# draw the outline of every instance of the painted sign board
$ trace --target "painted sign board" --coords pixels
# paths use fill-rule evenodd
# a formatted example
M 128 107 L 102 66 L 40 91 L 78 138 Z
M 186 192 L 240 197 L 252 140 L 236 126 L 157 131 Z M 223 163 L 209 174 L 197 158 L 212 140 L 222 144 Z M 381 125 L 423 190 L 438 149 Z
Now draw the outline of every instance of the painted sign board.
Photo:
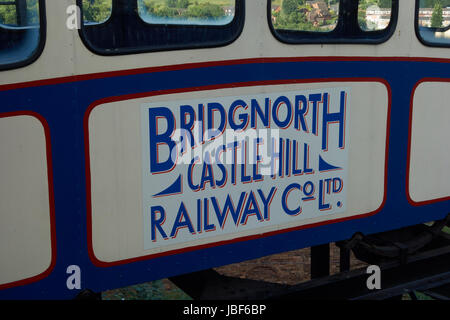
M 179 244 L 186 246 L 194 245 L 201 239 L 203 243 L 233 238 L 264 231 L 281 229 L 296 222 L 346 211 L 346 187 L 348 172 L 348 137 L 346 128 L 347 100 L 351 93 L 349 88 L 335 87 L 321 89 L 221 97 L 208 97 L 191 100 L 180 100 L 143 103 L 141 107 L 143 232 L 145 249 L 163 252 Z
M 389 96 L 384 83 L 374 81 L 362 82 L 295 83 L 275 85 L 230 86 L 160 93 L 156 95 L 126 96 L 94 102 L 85 118 L 88 178 L 88 238 L 90 258 L 96 266 L 106 267 L 215 247 L 372 215 L 382 208 L 386 193 L 386 158 Z M 289 244 L 279 243 L 281 250 Z

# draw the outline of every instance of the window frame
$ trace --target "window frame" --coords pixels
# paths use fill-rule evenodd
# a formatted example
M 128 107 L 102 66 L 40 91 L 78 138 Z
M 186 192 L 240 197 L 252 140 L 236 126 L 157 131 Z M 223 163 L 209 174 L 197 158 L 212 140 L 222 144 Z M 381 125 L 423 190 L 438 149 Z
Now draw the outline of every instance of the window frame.
M 0 72 L 15 69 L 21 68 L 29 65 L 35 62 L 41 55 L 45 47 L 47 31 L 46 14 L 45 0 L 38 0 L 39 6 L 39 42 L 37 46 L 29 57 L 23 60 L 17 62 L 2 64 L 0 61 Z
M 442 48 L 450 48 L 450 41 L 447 43 L 436 43 L 427 41 L 421 36 L 419 26 L 419 18 L 420 4 L 420 0 L 416 0 L 415 5 L 415 9 L 414 28 L 415 30 L 416 36 L 420 42 L 424 45 L 429 47 Z M 450 30 L 450 24 L 449 26 L 441 28 L 431 28 L 431 27 L 428 29 L 434 29 L 438 30 L 439 29 Z
M 392 5 L 391 18 L 387 27 L 383 30 L 367 31 L 361 29 L 358 22 L 358 10 L 360 1 L 348 0 L 340 0 L 339 5 L 339 10 L 338 21 L 335 28 L 331 31 L 327 32 L 301 31 L 293 30 L 279 30 L 275 29 L 272 23 L 272 0 L 267 0 L 267 17 L 270 30 L 273 36 L 279 41 L 286 44 L 375 44 L 380 44 L 389 40 L 395 32 L 398 21 L 399 5 L 399 0 L 392 0 Z M 344 22 L 344 18 L 354 18 L 353 25 Z M 352 12 L 345 9 L 353 6 Z M 349 27 L 353 27 L 353 34 Z
M 237 31 L 232 38 L 225 40 L 185 44 L 171 44 L 167 45 L 161 44 L 153 46 L 149 45 L 127 48 L 121 48 L 114 50 L 108 50 L 103 48 L 99 48 L 90 41 L 84 31 L 86 26 L 84 25 L 82 8 L 81 4 L 83 0 L 77 0 L 76 3 L 81 10 L 81 25 L 78 31 L 81 39 L 86 48 L 94 54 L 102 56 L 117 56 L 133 54 L 168 51 L 196 49 L 220 47 L 228 45 L 237 40 L 241 34 L 243 30 L 245 22 L 245 0 L 235 0 L 235 15 L 230 23 L 223 25 L 198 25 L 176 24 L 151 24 L 143 20 L 137 9 L 138 4 L 138 0 L 134 0 L 136 5 L 136 17 L 139 23 L 149 28 L 167 28 L 174 32 L 185 32 L 195 28 L 223 29 L 225 30 L 236 24 Z M 117 12 L 117 3 L 124 0 L 112 0 L 112 5 L 111 14 L 107 21 L 97 24 L 102 26 L 114 23 L 113 17 Z

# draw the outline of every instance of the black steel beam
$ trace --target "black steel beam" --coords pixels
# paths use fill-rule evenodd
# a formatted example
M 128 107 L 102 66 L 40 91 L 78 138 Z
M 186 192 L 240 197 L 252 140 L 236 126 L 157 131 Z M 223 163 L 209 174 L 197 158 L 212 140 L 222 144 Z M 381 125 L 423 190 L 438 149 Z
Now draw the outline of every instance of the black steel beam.
M 327 244 L 320 245 L 311 247 L 311 279 L 314 279 L 322 277 L 329 276 L 330 272 L 330 246 L 327 242 Z
M 341 247 L 340 250 L 340 263 L 339 268 L 340 266 L 340 272 L 346 272 L 350 270 L 350 259 L 351 255 L 350 254 L 350 249 L 349 249 L 345 247 Z
M 289 286 L 275 283 L 230 277 L 221 275 L 214 270 L 211 269 L 172 277 L 168 279 L 192 298 L 196 300 L 242 300 L 265 299 L 275 292 L 280 293 L 284 292 Z
M 450 284 L 446 284 L 441 286 L 433 288 L 423 291 L 423 293 L 435 299 L 442 300 L 450 300 Z
M 335 300 L 348 299 L 372 299 L 376 300 L 381 299 L 387 299 L 398 296 L 413 290 L 425 290 L 450 283 L 450 247 L 445 247 L 409 257 L 407 265 L 399 262 L 392 262 L 380 265 L 381 271 L 381 290 L 369 290 L 366 284 L 367 280 L 370 275 L 363 269 L 342 273 L 295 286 L 290 287 L 284 294 L 271 297 L 279 299 L 331 299 Z

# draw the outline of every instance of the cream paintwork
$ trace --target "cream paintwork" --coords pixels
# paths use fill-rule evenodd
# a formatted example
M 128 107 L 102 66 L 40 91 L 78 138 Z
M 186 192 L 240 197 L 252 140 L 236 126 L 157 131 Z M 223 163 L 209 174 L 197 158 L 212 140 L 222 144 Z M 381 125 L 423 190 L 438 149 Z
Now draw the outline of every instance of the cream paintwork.
M 162 249 L 166 251 L 245 236 L 303 225 L 369 213 L 379 209 L 384 199 L 385 182 L 386 133 L 388 112 L 388 95 L 386 87 L 382 83 L 351 82 L 347 83 L 299 84 L 226 89 L 168 95 L 116 102 L 100 105 L 93 109 L 89 118 L 89 133 L 92 209 L 92 238 L 94 254 L 100 261 L 113 262 L 161 252 L 161 248 L 150 250 L 144 250 L 142 200 L 142 180 L 140 110 L 142 104 L 160 101 L 188 100 L 201 97 L 243 96 L 268 92 L 279 92 L 337 87 L 350 87 L 351 96 L 347 104 L 349 161 L 348 168 L 347 211 L 343 213 L 329 215 L 325 217 L 310 219 L 288 224 L 257 229 L 167 246 Z
M 400 0 L 398 23 L 394 34 L 387 42 L 377 45 L 344 45 L 340 44 L 326 45 L 294 45 L 284 44 L 275 39 L 269 29 L 267 18 L 267 0 L 246 0 L 246 13 L 244 29 L 240 37 L 234 42 L 227 46 L 209 49 L 181 50 L 105 57 L 96 55 L 86 48 L 79 37 L 77 30 L 70 30 L 66 28 L 66 8 L 76 2 L 72 0 L 46 0 L 47 24 L 47 36 L 44 52 L 36 62 L 26 67 L 0 73 L 0 85 L 5 84 L 60 77 L 148 67 L 200 62 L 265 57 L 347 56 L 392 57 L 425 57 L 448 58 L 448 49 L 427 47 L 420 43 L 415 34 L 414 23 L 415 1 L 405 0 Z
M 409 186 L 408 184 L 410 198 L 415 202 L 420 202 L 429 201 L 450 196 L 450 140 L 448 137 L 448 128 L 450 121 L 450 82 L 423 82 L 416 88 L 413 100 L 413 108 L 411 132 L 410 166 L 409 177 Z
M 46 144 L 44 130 L 41 122 L 33 116 L 15 116 L 11 117 L 0 118 L 0 175 L 0 285 L 29 278 L 43 273 L 50 266 L 52 256 L 51 245 L 50 208 L 47 167 Z

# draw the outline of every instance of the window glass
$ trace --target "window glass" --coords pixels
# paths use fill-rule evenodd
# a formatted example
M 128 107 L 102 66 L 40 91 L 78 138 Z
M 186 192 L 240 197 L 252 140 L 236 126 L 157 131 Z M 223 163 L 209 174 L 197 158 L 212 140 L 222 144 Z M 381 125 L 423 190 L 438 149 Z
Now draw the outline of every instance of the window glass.
M 11 5 L 5 4 L 0 6 L 0 23 L 3 25 L 7 25 L 16 26 L 17 24 L 17 18 L 16 9 L 15 5 Z
M 40 45 L 43 39 L 40 20 L 40 4 L 39 0 L 17 0 L 13 1 L 0 1 L 0 69 L 14 68 L 31 62 L 38 55 Z
M 106 21 L 111 16 L 112 8 L 112 0 L 83 0 L 83 19 L 85 24 L 96 23 L 102 23 Z
M 229 23 L 233 20 L 235 11 L 235 0 L 138 0 L 138 6 L 139 14 L 143 20 L 149 23 L 160 24 L 185 24 L 208 25 L 224 25 Z
M 271 9 L 272 15 L 272 24 L 275 29 L 293 30 L 300 31 L 327 32 L 334 30 L 338 21 L 339 11 L 339 0 L 321 1 L 289 0 L 272 0 L 272 5 Z
M 425 44 L 441 46 L 450 46 L 450 0 L 420 0 L 418 3 L 418 7 L 416 11 L 417 21 L 416 29 L 418 32 L 419 37 Z
M 360 28 L 364 31 L 372 31 L 383 30 L 387 28 L 390 22 L 391 18 L 392 0 L 359 0 L 358 17 L 358 23 Z
M 84 22 L 80 31 L 81 38 L 87 47 L 93 52 L 103 55 L 111 55 L 155 51 L 212 47 L 225 45 L 235 40 L 239 35 L 243 27 L 245 14 L 244 9 L 245 0 L 116 0 L 111 6 L 111 0 L 77 0 L 77 4 L 81 6 Z
M 316 0 L 312 1 L 306 0 L 268 0 L 269 20 L 272 32 L 277 39 L 286 43 L 369 43 L 376 44 L 388 40 L 396 28 L 398 12 L 398 0 Z

